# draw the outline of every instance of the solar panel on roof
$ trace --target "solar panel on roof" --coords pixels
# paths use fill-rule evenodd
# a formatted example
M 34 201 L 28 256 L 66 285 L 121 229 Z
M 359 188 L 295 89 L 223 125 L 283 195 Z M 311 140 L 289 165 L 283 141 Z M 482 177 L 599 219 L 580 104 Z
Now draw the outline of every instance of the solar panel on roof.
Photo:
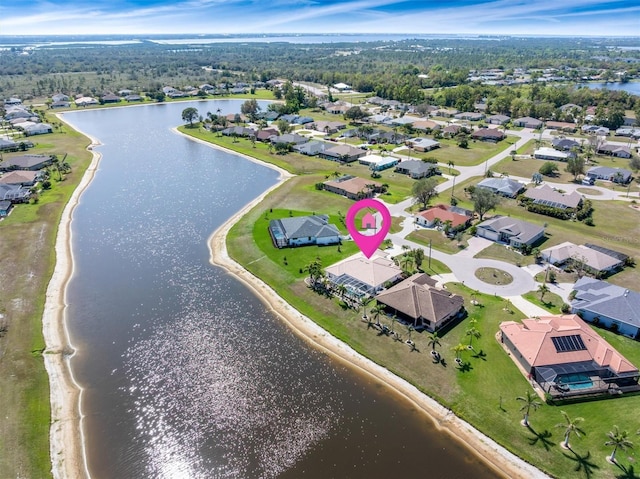
M 557 352 L 567 352 L 578 351 L 587 349 L 580 335 L 571 335 L 567 336 L 552 337 L 551 340 L 552 340 Z

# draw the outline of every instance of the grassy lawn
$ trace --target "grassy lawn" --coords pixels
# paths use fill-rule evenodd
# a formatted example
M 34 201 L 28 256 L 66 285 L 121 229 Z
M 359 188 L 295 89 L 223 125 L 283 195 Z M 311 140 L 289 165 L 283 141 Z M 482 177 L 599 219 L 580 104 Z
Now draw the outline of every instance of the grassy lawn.
M 474 274 L 479 279 L 485 283 L 489 284 L 498 285 L 507 285 L 513 282 L 513 277 L 507 272 L 503 270 L 495 268 L 487 267 L 483 267 L 477 269 Z
M 561 314 L 561 308 L 564 303 L 561 297 L 555 294 L 550 292 L 546 292 L 543 297 L 543 300 L 540 300 L 540 293 L 532 291 L 521 296 L 526 299 L 532 303 L 545 309 L 552 314 Z
M 473 257 L 477 258 L 494 259 L 513 264 L 517 266 L 529 265 L 535 263 L 535 258 L 531 255 L 525 256 L 512 249 L 507 249 L 506 245 L 501 245 L 493 242 L 490 246 L 484 249 Z
M 58 154 L 61 159 L 66 154 L 73 171 L 61 182 L 56 174 L 51 175 L 52 188 L 42 193 L 37 204 L 17 205 L 8 218 L 0 222 L 0 278 L 13 280 L 0 281 L 0 313 L 4 314 L 8 322 L 8 330 L 4 336 L 0 336 L 0 401 L 5 419 L 0 422 L 0 477 L 50 477 L 51 465 L 49 454 L 49 429 L 51 416 L 48 377 L 44 367 L 41 354 L 44 348 L 41 319 L 44 306 L 46 288 L 55 264 L 54 243 L 62 210 L 89 164 L 90 156 L 85 147 L 90 143 L 84 136 L 64 126 L 59 132 L 37 137 L 36 153 Z M 4 154 L 4 159 L 25 153 Z
M 362 312 L 346 308 L 336 299 L 318 295 L 306 287 L 298 266 L 318 254 L 323 254 L 322 263 L 334 259 L 338 253 L 337 247 L 315 248 L 309 254 L 302 248 L 286 250 L 288 265 L 281 258 L 285 250 L 276 250 L 265 240 L 266 212 L 274 208 L 268 215 L 296 213 L 306 211 L 336 214 L 336 210 L 345 212 L 350 202 L 333 194 L 333 204 L 328 205 L 329 194 L 313 190 L 314 175 L 291 179 L 268 195 L 263 202 L 248 213 L 231 230 L 226 242 L 231 256 L 271 286 L 289 303 L 323 327 L 331 334 L 345 341 L 357 351 L 404 378 L 515 453 L 556 477 L 571 479 L 585 478 L 584 467 L 589 469 L 590 477 L 613 478 L 620 470 L 606 463 L 605 456 L 611 452 L 604 444 L 607 432 L 617 423 L 632 432 L 640 427 L 640 419 L 628 412 L 640 409 L 640 395 L 601 401 L 559 406 L 545 404 L 531 415 L 531 429 L 520 427 L 521 403 L 515 399 L 531 389 L 527 379 L 521 374 L 495 338 L 501 321 L 522 319 L 523 314 L 513 308 L 505 312 L 502 298 L 480 294 L 472 296 L 480 303 L 476 306 L 471 305 L 472 291 L 460 284 L 446 284 L 449 291 L 462 295 L 468 307 L 468 317 L 442 334 L 438 348 L 445 362 L 434 364 L 429 354 L 427 333 L 410 332 L 386 316 L 380 321 L 398 331 L 403 340 L 411 336 L 418 351 L 413 351 L 405 344 L 380 333 L 359 319 Z M 562 439 L 562 431 L 553 427 L 562 421 L 561 408 L 572 417 L 585 416 L 586 438 L 572 440 L 575 455 L 560 448 L 558 444 Z M 473 318 L 482 337 L 473 340 L 474 349 L 462 353 L 463 367 L 456 367 L 452 348 L 459 344 L 470 344 L 466 332 Z M 615 346 L 633 362 L 640 365 L 640 349 L 634 341 L 618 336 L 612 338 Z M 563 228 L 549 220 L 552 235 L 563 235 Z M 635 451 L 619 455 L 621 463 L 628 464 L 626 456 L 635 456 Z M 440 267 L 437 262 L 431 261 L 434 271 Z
M 437 159 L 438 161 L 446 164 L 451 160 L 458 166 L 472 166 L 480 164 L 484 161 L 492 157 L 500 152 L 510 148 L 517 141 L 517 137 L 508 136 L 506 139 L 496 144 L 490 142 L 474 141 L 469 141 L 468 148 L 461 148 L 457 145 L 456 140 L 450 139 L 442 139 L 438 140 L 441 144 L 440 148 L 424 153 L 417 153 L 413 152 L 412 156 L 423 158 L 429 157 Z
M 428 247 L 431 241 L 432 248 L 445 253 L 454 254 L 467 247 L 468 234 L 464 234 L 461 242 L 459 244 L 457 240 L 447 238 L 442 232 L 433 229 L 419 228 L 419 229 L 410 233 L 406 239 Z

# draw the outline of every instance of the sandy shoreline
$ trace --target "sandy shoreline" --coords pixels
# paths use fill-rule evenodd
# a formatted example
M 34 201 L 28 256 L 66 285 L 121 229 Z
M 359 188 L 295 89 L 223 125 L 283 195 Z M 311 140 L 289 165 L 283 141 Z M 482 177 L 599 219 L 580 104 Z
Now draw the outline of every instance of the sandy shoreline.
M 249 288 L 300 337 L 318 349 L 384 384 L 397 394 L 410 402 L 432 420 L 438 429 L 448 433 L 468 447 L 497 473 L 503 477 L 517 479 L 545 479 L 549 476 L 505 449 L 490 438 L 456 416 L 452 412 L 421 392 L 416 387 L 356 352 L 345 343 L 332 336 L 310 319 L 303 315 L 284 300 L 268 285 L 230 258 L 226 246 L 226 237 L 229 231 L 249 210 L 262 201 L 266 195 L 293 175 L 278 167 L 205 141 L 188 137 L 214 148 L 218 148 L 276 170 L 281 175 L 278 183 L 249 203 L 213 233 L 209 239 L 210 259 L 211 263 L 222 267 L 235 276 Z
M 82 427 L 82 415 L 81 411 L 82 389 L 74 379 L 69 362 L 75 353 L 75 349 L 70 339 L 66 322 L 66 289 L 74 271 L 71 223 L 74 211 L 82 194 L 91 182 L 96 172 L 102 155 L 92 149 L 99 144 L 97 140 L 84 133 L 93 142 L 87 149 L 92 150 L 93 157 L 91 162 L 69 200 L 62 213 L 55 244 L 56 260 L 55 268 L 47 289 L 43 317 L 43 332 L 46 348 L 43 355 L 45 367 L 49 376 L 51 413 L 50 444 L 50 452 L 52 464 L 52 474 L 55 479 L 90 478 L 87 465 Z M 64 121 L 61 115 L 57 115 L 60 120 Z

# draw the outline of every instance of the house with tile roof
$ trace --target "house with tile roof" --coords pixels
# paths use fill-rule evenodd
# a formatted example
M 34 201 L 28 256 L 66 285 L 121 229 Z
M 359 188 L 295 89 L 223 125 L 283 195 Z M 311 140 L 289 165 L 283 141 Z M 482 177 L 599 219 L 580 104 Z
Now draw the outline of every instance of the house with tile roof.
M 471 136 L 473 139 L 477 139 L 482 141 L 497 142 L 505 138 L 505 134 L 501 131 L 496 128 L 483 128 L 472 132 Z
M 545 249 L 540 252 L 542 259 L 555 266 L 562 267 L 568 266 L 577 267 L 589 273 L 599 275 L 613 272 L 621 268 L 624 264 L 624 260 L 618 257 L 612 256 L 596 249 L 591 248 L 585 245 L 577 245 L 570 242 L 564 242 L 562 243 Z
M 605 395 L 616 395 L 640 390 L 638 383 L 640 376 L 638 368 L 623 356 L 577 315 L 572 314 L 523 319 L 521 322 L 509 321 L 500 323 L 500 340 L 514 361 L 525 374 L 553 398 L 582 397 Z
M 362 298 L 366 296 L 372 296 L 384 289 L 386 285 L 394 284 L 402 278 L 403 272 L 386 254 L 377 250 L 371 258 L 367 258 L 361 253 L 352 256 L 330 266 L 325 269 L 328 280 L 334 288 L 343 285 L 347 288 L 347 294 L 354 299 Z
M 555 208 L 566 209 L 574 209 L 579 207 L 583 200 L 583 196 L 575 191 L 568 193 L 562 193 L 551 187 L 545 184 L 533 189 L 528 189 L 524 194 L 525 197 L 531 199 L 534 204 L 538 204 Z
M 530 246 L 534 244 L 544 236 L 544 227 L 533 224 L 525 221 L 504 216 L 496 216 L 477 225 L 476 235 L 496 242 L 506 243 L 516 248 L 520 248 L 526 245 Z
M 0 171 L 23 170 L 38 170 L 44 168 L 52 163 L 52 158 L 48 155 L 38 155 L 28 154 L 26 155 L 16 156 L 6 159 L 0 163 Z
M 519 127 L 523 127 L 528 128 L 537 129 L 543 126 L 543 122 L 538 119 L 530 117 L 522 117 L 512 121 L 513 125 Z
M 311 215 L 307 216 L 291 217 L 271 220 L 268 227 L 274 246 L 278 248 L 291 247 L 310 245 L 328 245 L 340 243 L 340 232 L 336 226 L 328 222 L 329 219 L 327 215 Z
M 395 316 L 402 321 L 410 324 L 417 329 L 422 329 L 432 332 L 439 330 L 453 321 L 460 319 L 465 316 L 464 301 L 462 297 L 435 286 L 437 282 L 424 273 L 418 273 L 376 295 L 376 301 L 384 306 L 387 313 Z
M 358 200 L 373 197 L 375 193 L 380 191 L 383 185 L 370 179 L 366 179 L 349 175 L 344 176 L 333 180 L 325 181 L 323 184 L 325 190 L 348 198 L 354 200 Z
M 415 215 L 415 222 L 426 227 L 432 227 L 438 224 L 444 224 L 449 222 L 452 228 L 456 230 L 462 230 L 468 227 L 473 219 L 472 215 L 462 214 L 452 210 L 452 207 L 440 204 L 419 213 Z
M 578 314 L 586 321 L 603 326 L 610 329 L 615 329 L 620 334 L 640 340 L 640 293 L 636 291 L 601 280 L 584 276 L 573 285 L 574 298 L 571 302 L 572 312 Z
M 356 161 L 361 157 L 367 154 L 367 151 L 347 144 L 339 144 L 320 153 L 320 157 L 326 159 L 343 163 L 348 163 Z

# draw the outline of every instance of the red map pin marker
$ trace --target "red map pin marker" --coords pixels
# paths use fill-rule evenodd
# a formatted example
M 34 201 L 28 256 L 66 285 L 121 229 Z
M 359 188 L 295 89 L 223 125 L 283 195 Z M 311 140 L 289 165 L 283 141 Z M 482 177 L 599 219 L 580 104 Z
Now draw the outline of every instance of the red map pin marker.
M 384 240 L 391 226 L 391 216 L 389 211 L 383 203 L 374 199 L 365 199 L 355 202 L 349 209 L 346 216 L 346 226 L 352 238 L 361 251 L 367 258 L 371 257 L 378 247 Z M 364 235 L 357 229 L 354 221 L 357 212 L 365 208 L 372 208 L 378 211 L 382 217 L 382 224 L 379 232 L 373 235 Z

